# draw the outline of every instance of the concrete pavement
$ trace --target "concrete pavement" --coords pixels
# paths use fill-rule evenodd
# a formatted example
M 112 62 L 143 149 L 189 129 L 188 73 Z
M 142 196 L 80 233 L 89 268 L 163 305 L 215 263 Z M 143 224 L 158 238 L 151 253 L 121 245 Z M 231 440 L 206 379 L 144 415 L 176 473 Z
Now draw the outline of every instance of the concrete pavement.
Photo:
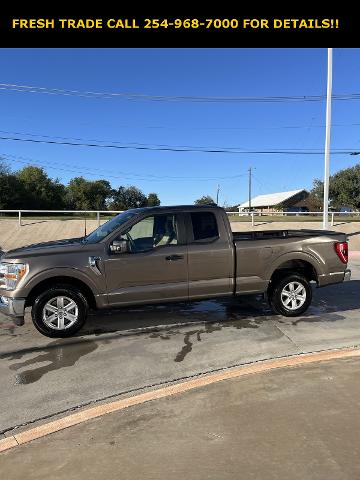
M 73 339 L 51 340 L 42 336 L 34 329 L 28 317 L 25 327 L 16 327 L 5 317 L 0 318 L 0 405 L 0 432 L 11 433 L 16 426 L 18 431 L 36 422 L 111 398 L 127 395 L 202 374 L 254 361 L 308 352 L 360 345 L 359 312 L 360 284 L 360 258 L 352 262 L 353 280 L 343 284 L 316 290 L 313 304 L 308 313 L 300 318 L 289 319 L 271 314 L 267 305 L 257 297 L 158 306 L 130 308 L 94 314 L 79 335 Z
M 352 480 L 360 477 L 359 407 L 360 385 L 357 379 L 360 366 L 360 359 L 356 357 L 271 371 L 220 382 L 174 396 L 146 403 L 87 422 L 4 452 L 0 456 L 0 471 L 6 480 L 29 479 L 117 479 L 154 480 L 188 478 L 193 480 L 214 479 L 308 480 Z

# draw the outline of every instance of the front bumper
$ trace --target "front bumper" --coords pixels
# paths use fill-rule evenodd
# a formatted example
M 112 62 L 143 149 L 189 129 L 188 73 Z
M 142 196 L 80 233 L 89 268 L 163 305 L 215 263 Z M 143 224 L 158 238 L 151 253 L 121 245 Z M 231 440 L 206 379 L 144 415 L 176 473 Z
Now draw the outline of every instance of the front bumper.
M 0 313 L 8 316 L 15 317 L 19 318 L 19 319 L 24 317 L 25 307 L 25 298 L 15 298 L 0 296 Z

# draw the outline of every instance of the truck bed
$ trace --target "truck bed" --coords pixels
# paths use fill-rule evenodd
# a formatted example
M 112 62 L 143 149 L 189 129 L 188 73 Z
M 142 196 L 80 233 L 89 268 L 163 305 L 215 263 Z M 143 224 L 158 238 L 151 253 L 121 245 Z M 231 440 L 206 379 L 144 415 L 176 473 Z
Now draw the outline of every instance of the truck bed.
M 296 230 L 281 229 L 283 230 L 272 230 L 241 232 L 232 232 L 235 249 L 235 280 L 237 294 L 261 292 L 266 290 L 269 282 L 274 271 L 283 268 L 292 269 L 301 268 L 311 270 L 321 286 L 330 283 L 335 283 L 334 279 L 342 282 L 345 268 L 335 251 L 334 246 L 336 242 L 346 242 L 346 237 L 345 233 L 335 231 L 302 229 Z
M 232 232 L 234 241 L 262 240 L 277 239 L 284 238 L 282 239 L 297 238 L 313 237 L 322 236 L 338 236 L 340 232 L 333 231 L 327 230 L 318 230 L 310 229 L 288 230 L 281 229 L 283 230 L 268 230 L 260 231 L 238 232 Z

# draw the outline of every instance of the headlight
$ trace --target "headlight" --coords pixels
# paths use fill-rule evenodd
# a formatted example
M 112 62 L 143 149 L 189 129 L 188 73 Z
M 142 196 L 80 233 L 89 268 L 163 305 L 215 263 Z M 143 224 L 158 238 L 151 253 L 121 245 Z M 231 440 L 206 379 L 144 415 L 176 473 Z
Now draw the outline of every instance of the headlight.
M 20 281 L 25 275 L 27 272 L 27 264 L 22 264 L 4 263 L 0 263 L 0 288 L 7 290 L 14 290 L 17 286 Z

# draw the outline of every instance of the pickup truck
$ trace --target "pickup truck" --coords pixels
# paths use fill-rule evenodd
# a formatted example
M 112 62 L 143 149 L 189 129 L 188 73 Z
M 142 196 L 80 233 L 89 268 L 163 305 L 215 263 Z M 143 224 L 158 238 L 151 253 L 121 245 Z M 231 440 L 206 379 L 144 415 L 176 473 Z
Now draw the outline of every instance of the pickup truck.
M 232 232 L 226 212 L 217 206 L 175 206 L 139 208 L 128 210 L 116 216 L 85 237 L 40 243 L 12 250 L 2 254 L 0 261 L 0 312 L 15 317 L 16 324 L 23 325 L 25 307 L 31 307 L 33 323 L 40 332 L 49 337 L 70 337 L 83 326 L 89 309 L 100 309 L 130 305 L 197 300 L 226 296 L 235 296 L 247 294 L 266 294 L 273 311 L 284 316 L 296 316 L 302 314 L 310 305 L 312 298 L 311 281 L 320 287 L 349 280 L 351 273 L 347 268 L 348 248 L 345 234 L 331 231 L 303 230 L 279 230 L 240 232 Z

